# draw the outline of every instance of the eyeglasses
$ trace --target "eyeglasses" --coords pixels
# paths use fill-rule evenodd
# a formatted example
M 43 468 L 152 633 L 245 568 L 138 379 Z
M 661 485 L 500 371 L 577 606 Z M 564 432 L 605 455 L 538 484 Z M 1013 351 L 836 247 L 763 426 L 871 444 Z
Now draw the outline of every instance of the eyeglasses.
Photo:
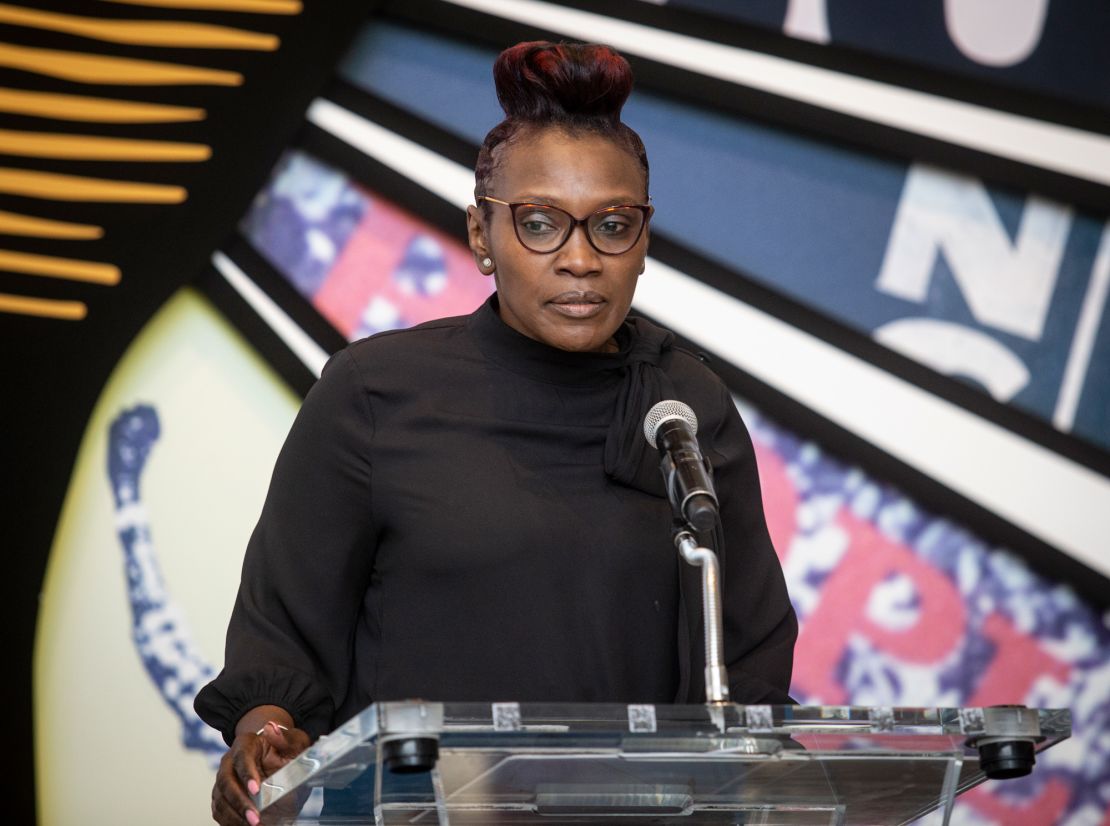
M 538 253 L 550 253 L 559 249 L 567 242 L 576 226 L 584 226 L 587 238 L 592 247 L 600 253 L 608 255 L 618 255 L 629 251 L 638 241 L 654 209 L 652 205 L 621 205 L 602 208 L 582 219 L 578 219 L 565 210 L 551 205 L 522 202 L 510 203 L 485 195 L 476 197 L 478 201 L 486 201 L 507 206 L 512 212 L 514 229 L 518 240 L 526 249 Z

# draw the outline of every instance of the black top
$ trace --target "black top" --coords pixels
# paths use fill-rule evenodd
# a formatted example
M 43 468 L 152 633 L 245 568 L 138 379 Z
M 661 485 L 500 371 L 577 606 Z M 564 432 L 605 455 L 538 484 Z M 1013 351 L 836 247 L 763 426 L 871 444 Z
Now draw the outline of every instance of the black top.
M 672 335 L 641 319 L 629 319 L 617 334 L 617 353 L 569 353 L 527 338 L 500 321 L 495 296 L 473 314 L 376 335 L 335 354 L 306 398 L 277 461 L 262 515 L 248 546 L 240 588 L 228 631 L 224 671 L 196 697 L 196 711 L 230 741 L 241 714 L 262 703 L 283 706 L 313 737 L 328 731 L 375 700 L 704 702 L 699 573 L 680 559 L 671 541 L 671 514 L 658 469 L 659 457 L 639 433 L 644 413 L 662 397 L 689 403 L 699 418 L 698 439 L 713 464 L 727 549 L 721 551 L 725 650 L 734 702 L 786 702 L 797 624 L 766 529 L 751 441 L 723 384 L 695 356 L 672 346 Z

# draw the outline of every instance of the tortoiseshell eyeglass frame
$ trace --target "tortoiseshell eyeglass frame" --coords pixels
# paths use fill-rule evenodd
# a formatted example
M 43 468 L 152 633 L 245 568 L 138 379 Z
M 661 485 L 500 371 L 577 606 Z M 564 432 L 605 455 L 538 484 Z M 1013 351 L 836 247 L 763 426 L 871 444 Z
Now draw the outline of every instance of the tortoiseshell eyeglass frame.
M 567 211 L 554 205 L 529 202 L 509 202 L 489 196 L 477 196 L 476 200 L 499 204 L 509 207 L 512 213 L 514 231 L 519 243 L 530 251 L 539 254 L 549 254 L 557 251 L 565 245 L 576 227 L 582 226 L 589 243 L 599 253 L 605 255 L 622 255 L 631 250 L 638 242 L 654 211 L 654 206 L 650 204 L 623 204 L 606 207 L 589 214 L 585 218 L 579 219 Z M 526 243 L 520 236 L 520 225 L 517 219 L 517 210 L 522 207 L 541 208 L 547 210 L 553 210 L 567 216 L 570 222 L 567 229 L 558 244 L 549 249 L 538 250 Z M 636 236 L 626 248 L 618 251 L 609 251 L 600 248 L 593 238 L 588 222 L 596 216 L 622 209 L 637 209 L 644 215 Z

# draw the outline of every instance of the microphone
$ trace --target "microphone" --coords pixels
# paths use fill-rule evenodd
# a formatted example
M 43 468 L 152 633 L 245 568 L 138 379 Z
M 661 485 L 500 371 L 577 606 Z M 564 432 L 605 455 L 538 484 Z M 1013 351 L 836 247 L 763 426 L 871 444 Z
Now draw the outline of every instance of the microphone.
M 661 469 L 670 502 L 676 516 L 684 520 L 699 532 L 712 530 L 718 520 L 718 500 L 713 486 L 709 462 L 703 457 L 696 439 L 697 420 L 693 410 L 687 404 L 674 400 L 664 400 L 654 405 L 646 415 L 643 428 L 645 437 L 650 445 L 662 452 Z

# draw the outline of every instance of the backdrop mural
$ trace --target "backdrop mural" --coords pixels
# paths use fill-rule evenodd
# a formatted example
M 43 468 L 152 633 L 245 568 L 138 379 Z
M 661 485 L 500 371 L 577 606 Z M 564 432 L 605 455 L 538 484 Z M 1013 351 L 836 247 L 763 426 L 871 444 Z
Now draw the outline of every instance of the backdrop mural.
M 246 542 L 261 504 L 271 466 L 300 400 L 204 297 L 185 289 L 160 310 L 121 359 L 92 415 L 78 455 L 43 586 L 35 667 L 35 733 L 41 823 L 165 821 L 197 824 L 209 819 L 207 788 L 225 744 L 192 712 L 192 699 L 220 662 L 225 628 Z M 98 744 L 94 760 L 86 748 L 73 748 L 74 732 Z
M 464 245 L 463 216 L 477 144 L 498 116 L 488 70 L 499 47 L 536 35 L 578 38 L 587 25 L 628 53 L 641 80 L 625 115 L 649 146 L 656 213 L 650 262 L 636 306 L 707 352 L 734 393 L 757 447 L 767 515 L 801 625 L 792 695 L 803 703 L 952 706 L 1009 703 L 1072 708 L 1075 737 L 1045 754 L 1030 779 L 984 785 L 959 799 L 957 824 L 1110 824 L 1110 598 L 1108 447 L 1110 332 L 1103 320 L 1110 277 L 1109 182 L 1096 162 L 1110 149 L 1107 90 L 1073 65 L 1074 54 L 1103 60 L 1089 32 L 1110 24 L 1097 3 L 1079 4 L 1068 18 L 1046 0 L 979 15 L 995 24 L 991 36 L 965 2 L 928 3 L 896 20 L 881 5 L 829 2 L 559 4 L 459 2 L 383 3 L 359 12 L 360 25 L 296 48 L 321 49 L 330 62 L 286 101 L 283 130 L 215 136 L 210 145 L 268 147 L 229 182 L 239 194 L 201 231 L 177 233 L 169 246 L 144 249 L 144 274 L 173 257 L 173 278 L 152 275 L 141 300 L 86 304 L 87 322 L 119 325 L 114 337 L 60 336 L 92 352 L 86 407 L 12 422 L 34 437 L 16 456 L 40 495 L 39 528 L 14 534 L 28 571 L 14 585 L 43 598 L 24 618 L 34 636 L 32 765 L 25 784 L 42 823 L 205 820 L 212 771 L 224 744 L 191 713 L 192 696 L 216 668 L 244 549 L 278 449 L 301 397 L 328 353 L 361 336 L 472 310 L 489 294 Z M 955 113 L 946 132 L 914 119 L 917 94 L 986 111 L 1018 130 L 1044 124 L 1049 139 L 1085 141 L 1070 167 L 1005 140 L 981 139 Z M 26 348 L 63 319 L 31 315 L 9 302 L 0 317 L 12 371 L 52 406 L 65 397 L 42 389 L 49 349 Z M 798 68 L 826 72 L 823 99 L 725 71 L 739 55 L 772 59 L 784 79 Z M 900 118 L 840 103 L 836 83 L 880 82 L 910 100 Z M 55 18 L 15 17 L 26 40 L 63 38 L 75 15 L 58 7 Z M 304 9 L 256 0 L 227 13 L 293 17 Z M 636 51 L 646 29 L 684 40 L 666 53 Z M 48 243 L 7 222 L 12 247 L 45 255 Z M 18 202 L 40 220 L 75 221 L 75 213 Z M 72 747 L 74 733 L 104 746 L 100 760 Z M 59 125 L 44 98 L 37 125 Z M 49 453 L 31 447 L 68 428 Z

